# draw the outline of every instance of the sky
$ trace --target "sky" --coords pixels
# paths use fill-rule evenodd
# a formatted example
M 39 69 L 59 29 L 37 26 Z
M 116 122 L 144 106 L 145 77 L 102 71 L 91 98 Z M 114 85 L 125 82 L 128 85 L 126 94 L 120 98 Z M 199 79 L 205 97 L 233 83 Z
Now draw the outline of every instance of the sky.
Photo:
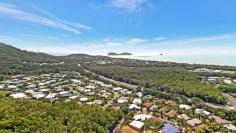
M 172 55 L 236 55 L 236 0 L 199 0 L 195 1 L 185 0 L 120 0 L 31 0 L 0 0 L 0 42 L 2 42 L 26 50 L 43 52 L 56 55 L 63 55 L 75 53 L 85 53 L 95 55 L 104 55 L 109 52 L 130 52 L 136 55 L 157 55 L 161 53 Z

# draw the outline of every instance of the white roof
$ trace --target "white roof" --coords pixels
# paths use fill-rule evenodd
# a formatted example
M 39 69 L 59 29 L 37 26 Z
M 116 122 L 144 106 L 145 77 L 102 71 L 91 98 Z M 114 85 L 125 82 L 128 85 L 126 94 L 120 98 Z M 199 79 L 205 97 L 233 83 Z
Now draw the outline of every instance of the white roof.
M 136 109 L 140 110 L 142 108 L 134 104 L 131 104 L 129 107 L 129 109 Z
M 208 116 L 208 115 L 212 114 L 211 113 L 205 110 L 202 112 L 202 113 Z
M 182 115 L 178 115 L 177 118 L 181 119 L 188 120 L 191 118 L 185 114 L 180 114 Z
M 121 90 L 120 91 L 120 92 L 125 94 L 125 93 L 130 90 L 126 89 L 123 89 Z
M 61 95 L 66 94 L 70 92 L 67 91 L 63 91 L 58 93 Z
M 134 98 L 136 99 L 133 100 L 133 104 L 141 104 L 142 103 L 141 99 Z
M 85 94 L 91 96 L 95 95 L 95 92 L 88 92 Z
M 117 102 L 121 104 L 128 102 L 128 97 L 120 97 Z
M 113 86 L 110 84 L 103 84 L 102 86 L 104 87 L 111 88 Z
M 47 92 L 51 90 L 49 89 L 41 89 L 38 91 L 43 92 Z
M 34 92 L 33 97 L 37 99 L 44 98 L 45 96 L 45 94 L 43 93 L 35 93 Z
M 34 90 L 26 90 L 25 93 L 33 94 L 34 92 Z
M 40 83 L 37 85 L 42 86 L 46 85 L 44 84 L 46 83 Z
M 179 108 L 188 110 L 191 109 L 191 106 L 183 104 L 181 104 L 180 103 Z
M 227 84 L 232 84 L 232 81 L 229 79 L 224 79 L 224 83 Z
M 80 83 L 82 82 L 76 79 L 72 79 L 70 80 L 74 83 Z
M 85 86 L 85 88 L 90 89 L 94 89 L 95 87 L 96 86 L 87 85 L 89 86 Z
M 126 91 L 125 94 L 129 94 L 128 95 L 132 94 L 132 91 Z
M 137 114 L 139 115 L 135 115 L 133 118 L 136 120 L 140 120 L 144 121 L 144 120 L 152 118 L 152 115 L 142 114 Z
M 112 91 L 118 91 L 123 89 L 120 87 L 116 87 L 112 89 L 114 90 Z
M 195 113 L 202 113 L 204 110 L 205 109 L 195 109 Z
M 142 97 L 142 92 L 137 92 L 136 95 L 139 95 L 137 96 Z
M 9 96 L 16 99 L 19 98 L 26 98 L 28 97 L 24 94 L 26 93 L 17 93 L 16 94 L 12 94 Z
M 47 74 L 43 74 L 39 76 L 43 77 L 49 77 L 51 75 Z
M 49 99 L 56 97 L 57 93 L 51 93 L 49 94 L 44 98 Z
M 88 101 L 88 98 L 86 97 L 82 97 L 84 98 L 80 98 L 80 101 L 83 102 Z
M 67 97 L 70 99 L 75 99 L 79 96 L 74 95 L 76 96 Z
M 27 88 L 35 88 L 37 86 L 34 84 L 30 84 L 32 85 L 28 85 Z
M 134 120 L 135 121 L 132 121 L 129 125 L 139 129 L 142 129 L 144 125 L 144 123 L 143 122 Z
M 191 125 L 191 126 L 195 126 L 198 125 L 202 123 L 201 120 L 197 119 L 198 118 L 194 118 L 192 119 L 187 121 L 187 123 Z
M 219 79 L 221 77 L 208 77 L 208 79 Z
M 98 91 L 101 93 L 106 93 L 106 90 L 100 90 L 102 91 Z
M 90 89 L 86 89 L 82 91 L 86 92 L 84 93 L 91 92 L 91 90 Z
M 0 85 L 0 89 L 3 89 L 3 85 Z
M 94 99 L 93 104 L 102 104 L 102 100 L 95 100 Z
M 9 85 L 8 88 L 12 89 L 16 89 L 17 87 L 13 85 Z
M 210 112 L 207 111 L 203 109 L 195 109 L 195 113 L 202 113 L 206 115 L 210 115 Z
M 231 124 L 225 124 L 224 127 L 230 130 L 235 131 L 236 131 L 236 126 L 235 126 Z
M 80 91 L 82 91 L 86 89 L 80 86 L 77 86 L 77 90 Z

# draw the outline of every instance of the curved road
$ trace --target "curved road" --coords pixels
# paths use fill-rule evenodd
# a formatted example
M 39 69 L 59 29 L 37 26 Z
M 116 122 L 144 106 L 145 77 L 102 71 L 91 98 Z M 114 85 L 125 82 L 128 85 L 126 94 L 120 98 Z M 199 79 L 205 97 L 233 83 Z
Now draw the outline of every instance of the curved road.
M 232 96 L 228 94 L 224 93 L 221 94 L 226 97 L 229 101 L 229 103 L 233 108 L 234 106 L 235 111 L 236 109 L 236 98 L 235 98 Z

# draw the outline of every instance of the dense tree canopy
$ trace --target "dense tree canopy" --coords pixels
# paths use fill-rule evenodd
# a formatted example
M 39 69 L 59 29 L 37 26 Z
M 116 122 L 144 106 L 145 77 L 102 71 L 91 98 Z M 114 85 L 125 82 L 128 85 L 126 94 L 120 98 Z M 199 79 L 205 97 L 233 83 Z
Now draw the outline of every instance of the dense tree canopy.
M 226 102 L 224 97 L 221 94 L 219 90 L 210 85 L 207 85 L 201 82 L 201 77 L 198 75 L 194 73 L 188 71 L 182 68 L 176 67 L 136 67 L 114 66 L 103 66 L 93 65 L 88 67 L 88 69 L 90 69 L 95 72 L 105 76 L 108 77 L 118 80 L 131 83 L 134 84 L 143 86 L 147 88 L 154 88 L 159 90 L 159 91 L 176 93 L 184 95 L 190 97 L 197 97 L 209 102 L 212 102 L 224 104 Z
M 35 132 L 42 133 L 40 132 L 47 133 L 56 133 L 60 132 L 61 133 L 65 132 L 82 133 L 84 132 L 89 133 L 108 133 L 114 126 L 122 116 L 122 114 L 120 111 L 108 108 L 104 110 L 103 108 L 98 106 L 80 105 L 74 102 L 64 103 L 58 103 L 54 106 L 48 103 L 42 101 L 26 100 L 17 100 L 6 98 L 0 98 L 0 132 L 2 133 L 6 132 L 7 133 L 28 133 Z

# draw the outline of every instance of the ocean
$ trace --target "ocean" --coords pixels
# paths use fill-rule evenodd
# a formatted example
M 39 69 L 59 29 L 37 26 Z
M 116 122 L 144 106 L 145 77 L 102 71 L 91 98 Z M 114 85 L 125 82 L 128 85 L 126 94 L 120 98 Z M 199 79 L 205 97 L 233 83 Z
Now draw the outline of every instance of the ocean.
M 111 57 L 122 58 L 138 59 L 143 60 L 159 61 L 170 62 L 184 63 L 195 64 L 203 64 L 214 65 L 231 66 L 236 66 L 236 55 L 212 55 L 208 54 L 210 55 L 161 55 L 143 56 L 137 56 L 133 55 L 129 56 L 113 56 Z

